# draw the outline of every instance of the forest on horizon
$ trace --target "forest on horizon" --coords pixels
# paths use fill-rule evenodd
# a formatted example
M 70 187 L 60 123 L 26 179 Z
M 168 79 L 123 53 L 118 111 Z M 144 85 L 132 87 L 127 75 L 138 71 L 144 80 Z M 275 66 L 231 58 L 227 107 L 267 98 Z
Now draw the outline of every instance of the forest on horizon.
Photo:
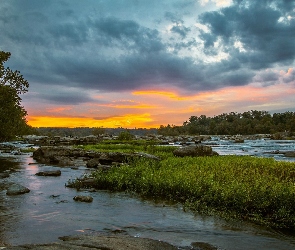
M 149 129 L 145 128 L 136 128 L 132 129 L 120 128 L 105 128 L 101 127 L 97 128 L 62 128 L 52 127 L 44 128 L 46 127 L 35 128 L 35 132 L 40 135 L 59 136 L 76 136 L 99 135 L 103 134 L 118 135 L 123 131 L 127 131 L 134 135 L 144 136 L 150 134 L 156 134 L 168 136 L 187 135 L 234 135 L 239 134 L 243 135 L 260 134 L 272 134 L 280 132 L 288 132 L 289 136 L 294 135 L 295 129 L 295 112 L 274 113 L 273 115 L 266 111 L 251 110 L 246 112 L 240 113 L 235 112 L 225 113 L 211 117 L 207 117 L 206 115 L 192 116 L 180 126 L 167 124 L 166 126 L 162 125 L 158 128 L 153 128 Z

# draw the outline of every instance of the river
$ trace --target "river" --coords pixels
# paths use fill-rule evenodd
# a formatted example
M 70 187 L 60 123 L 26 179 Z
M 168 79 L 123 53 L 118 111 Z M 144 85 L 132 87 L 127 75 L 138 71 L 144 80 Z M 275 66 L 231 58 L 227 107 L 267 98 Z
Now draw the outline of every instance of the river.
M 295 233 L 275 230 L 240 221 L 228 221 L 210 216 L 203 216 L 184 211 L 180 204 L 168 204 L 162 201 L 156 202 L 145 200 L 122 193 L 113 193 L 106 191 L 92 192 L 90 195 L 94 198 L 92 203 L 75 202 L 72 198 L 76 195 L 89 195 L 88 191 L 79 191 L 64 187 L 67 181 L 90 171 L 83 166 L 76 169 L 66 168 L 37 164 L 29 154 L 13 156 L 1 153 L 0 158 L 0 172 L 10 169 L 14 170 L 8 178 L 0 179 L 2 185 L 11 182 L 18 183 L 31 189 L 30 193 L 16 196 L 7 196 L 5 190 L 0 191 L 0 246 L 5 244 L 14 245 L 34 243 L 47 243 L 57 241 L 60 236 L 80 234 L 104 234 L 113 232 L 124 233 L 137 237 L 145 237 L 165 241 L 178 246 L 188 246 L 193 242 L 205 242 L 223 249 L 232 250 L 239 249 L 286 250 L 295 249 Z M 280 158 L 279 160 L 294 160 L 294 158 L 285 158 L 281 155 L 269 155 L 264 152 L 276 150 L 295 150 L 295 141 L 284 142 L 264 141 L 248 141 L 243 144 L 235 144 L 213 139 L 215 144 L 214 149 L 221 154 L 246 154 Z M 35 175 L 38 171 L 53 170 L 61 169 L 62 174 L 58 177 L 44 177 Z

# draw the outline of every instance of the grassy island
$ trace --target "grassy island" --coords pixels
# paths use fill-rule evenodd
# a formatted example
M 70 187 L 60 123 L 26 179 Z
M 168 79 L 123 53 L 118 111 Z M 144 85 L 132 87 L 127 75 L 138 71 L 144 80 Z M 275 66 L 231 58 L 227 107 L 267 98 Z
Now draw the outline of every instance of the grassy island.
M 172 153 L 175 148 L 167 146 L 139 145 L 113 145 L 101 144 L 85 147 L 89 149 L 93 149 L 101 151 L 140 151 L 159 156 L 161 161 L 142 159 L 134 160 L 125 165 L 112 168 L 108 171 L 96 171 L 92 173 L 99 189 L 106 189 L 114 191 L 126 191 L 157 199 L 171 200 L 182 203 L 187 208 L 201 213 L 218 215 L 227 218 L 235 218 L 247 220 L 274 227 L 295 229 L 295 163 L 275 161 L 271 158 L 260 158 L 248 156 L 224 156 L 202 157 L 192 157 L 176 158 Z M 75 184 L 79 187 L 79 180 Z

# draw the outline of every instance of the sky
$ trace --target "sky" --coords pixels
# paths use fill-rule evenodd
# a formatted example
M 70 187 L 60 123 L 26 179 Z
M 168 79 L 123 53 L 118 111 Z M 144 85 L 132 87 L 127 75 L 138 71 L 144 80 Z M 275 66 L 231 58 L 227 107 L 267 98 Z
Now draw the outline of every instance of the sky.
M 162 125 L 181 125 L 192 116 L 204 115 L 211 117 L 224 113 L 257 110 L 272 112 L 295 111 L 295 0 L 287 0 L 122 0 L 0 0 L 0 50 L 12 53 L 11 57 L 5 65 L 13 70 L 19 70 L 30 85 L 28 92 L 21 96 L 23 105 L 28 113 L 27 119 L 29 124 L 35 127 L 91 127 L 156 128 Z

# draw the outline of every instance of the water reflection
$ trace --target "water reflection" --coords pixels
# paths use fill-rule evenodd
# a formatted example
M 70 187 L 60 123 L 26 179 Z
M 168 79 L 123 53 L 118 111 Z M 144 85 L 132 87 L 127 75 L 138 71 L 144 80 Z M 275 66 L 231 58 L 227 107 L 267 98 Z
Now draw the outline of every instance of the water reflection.
M 233 221 L 225 221 L 217 218 L 197 215 L 183 211 L 182 206 L 178 204 L 169 204 L 158 201 L 157 203 L 132 197 L 123 193 L 112 193 L 105 191 L 91 193 L 94 199 L 92 203 L 81 203 L 73 201 L 73 197 L 78 194 L 90 194 L 86 192 L 78 192 L 73 189 L 65 188 L 64 184 L 69 180 L 82 175 L 87 169 L 81 167 L 77 170 L 36 164 L 30 156 L 19 156 L 14 158 L 9 162 L 0 158 L 0 167 L 2 162 L 6 162 L 5 169 L 15 168 L 18 172 L 12 172 L 9 178 L 3 179 L 1 183 L 16 182 L 30 188 L 31 192 L 27 194 L 12 197 L 6 195 L 4 189 L 0 194 L 1 207 L 0 220 L 0 243 L 3 242 L 14 245 L 30 243 L 43 243 L 57 241 L 58 237 L 65 235 L 118 232 L 127 233 L 136 237 L 146 237 L 166 241 L 179 246 L 187 246 L 196 241 L 206 242 L 224 249 L 272 249 L 287 250 L 295 248 L 295 236 L 258 226 L 249 223 Z M 50 177 L 36 176 L 35 173 L 39 171 L 51 170 L 60 168 L 62 175 L 58 177 Z

